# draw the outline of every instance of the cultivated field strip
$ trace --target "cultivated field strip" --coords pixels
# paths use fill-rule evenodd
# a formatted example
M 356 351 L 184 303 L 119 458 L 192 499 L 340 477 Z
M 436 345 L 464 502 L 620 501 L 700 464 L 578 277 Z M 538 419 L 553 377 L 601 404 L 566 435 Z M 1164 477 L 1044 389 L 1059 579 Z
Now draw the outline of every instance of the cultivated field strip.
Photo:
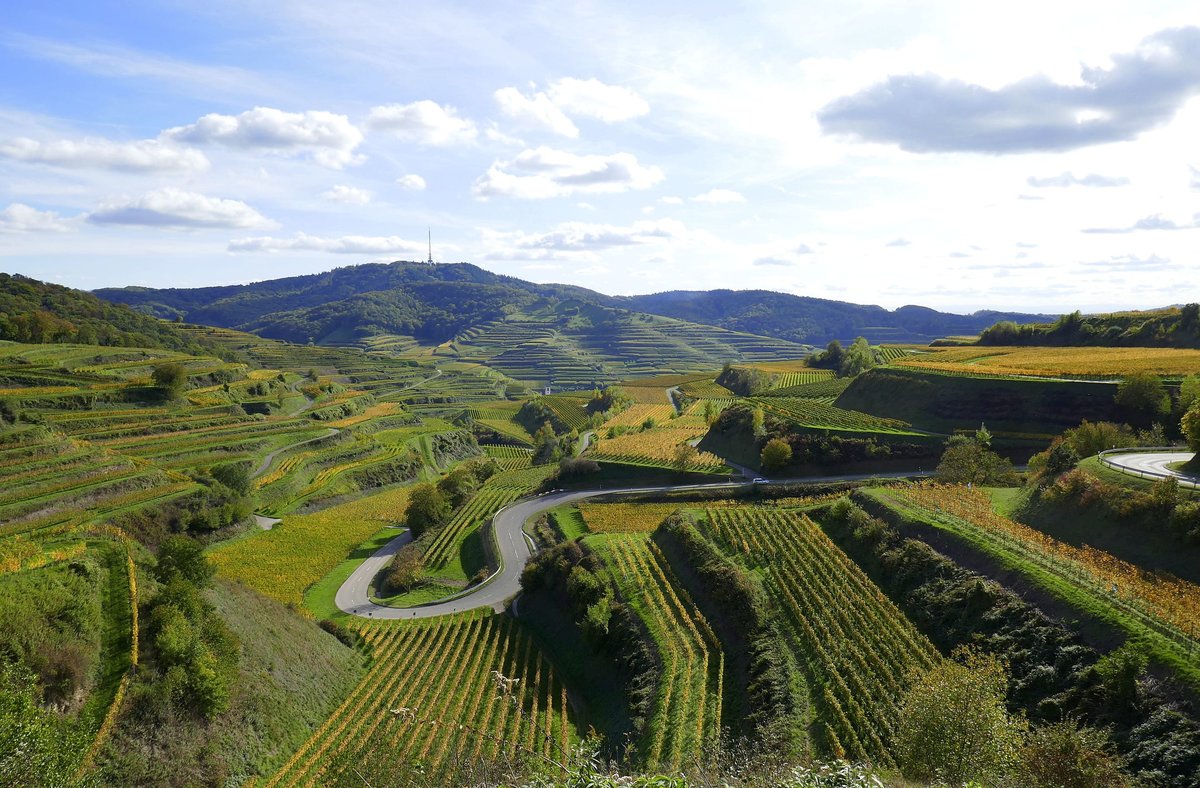
M 743 554 L 752 565 L 763 570 L 768 591 L 782 612 L 787 625 L 785 635 L 799 657 L 817 707 L 824 746 L 832 756 L 892 765 L 892 738 L 900 700 L 913 670 L 928 669 L 940 658 L 934 648 L 851 560 L 805 514 L 769 508 L 710 508 L 706 515 L 714 536 L 734 552 Z
M 706 746 L 715 743 L 720 733 L 724 674 L 724 651 L 707 621 L 679 584 L 660 550 L 644 536 L 612 536 L 605 539 L 603 549 L 621 593 L 644 620 L 656 644 L 661 667 L 660 683 L 641 752 L 647 764 L 675 770 L 700 755 Z
M 779 418 L 802 427 L 863 432 L 878 432 L 898 434 L 913 434 L 910 423 L 839 408 L 816 399 L 785 397 L 759 397 L 752 400 Z
M 654 429 L 646 431 L 621 435 L 614 438 L 603 438 L 594 442 L 593 456 L 597 459 L 610 460 L 629 464 L 659 467 L 673 467 L 675 450 L 681 444 L 700 437 L 704 434 L 704 430 L 689 431 L 681 429 Z M 721 472 L 726 469 L 725 462 L 711 452 L 699 452 L 688 465 L 688 470 L 712 472 Z
M 362 757 L 382 758 L 395 763 L 421 763 L 431 784 L 453 784 L 455 763 L 477 757 L 560 761 L 577 737 L 565 691 L 549 663 L 525 630 L 509 616 L 469 614 L 425 622 L 372 622 L 359 625 L 374 663 L 354 691 L 265 785 L 269 787 L 318 785 L 336 776 L 326 770 Z

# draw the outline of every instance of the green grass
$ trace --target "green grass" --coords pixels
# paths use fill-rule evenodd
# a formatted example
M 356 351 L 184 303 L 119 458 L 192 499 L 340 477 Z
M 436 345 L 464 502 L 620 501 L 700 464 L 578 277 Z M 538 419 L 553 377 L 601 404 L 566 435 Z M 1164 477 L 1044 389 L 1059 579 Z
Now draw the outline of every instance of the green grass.
M 379 604 L 394 607 L 411 607 L 441 600 L 449 596 L 462 592 L 465 587 L 451 584 L 444 584 L 433 579 L 425 579 L 411 590 L 397 594 L 378 596 L 373 593 L 370 600 Z M 379 589 L 373 589 L 376 593 Z
M 556 507 L 548 512 L 550 523 L 562 535 L 565 540 L 574 540 L 588 533 L 588 527 L 577 507 L 573 505 Z
M 335 605 L 336 592 L 349 577 L 365 560 L 403 532 L 401 529 L 385 527 L 358 546 L 340 563 L 326 575 L 311 586 L 304 594 L 304 605 L 318 619 L 339 619 L 347 617 Z

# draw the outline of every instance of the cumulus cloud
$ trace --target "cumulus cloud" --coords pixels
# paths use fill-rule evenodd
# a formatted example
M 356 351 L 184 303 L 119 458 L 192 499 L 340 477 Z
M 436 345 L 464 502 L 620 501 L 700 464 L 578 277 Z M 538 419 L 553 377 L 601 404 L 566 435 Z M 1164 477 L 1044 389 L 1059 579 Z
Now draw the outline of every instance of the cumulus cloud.
M 607 123 L 614 123 L 645 115 L 650 111 L 650 106 L 639 94 L 625 87 L 605 84 L 594 78 L 584 80 L 573 78 L 562 78 L 551 84 L 548 91 L 550 100 L 558 107 L 573 115 L 594 118 Z
M 622 152 L 609 155 L 578 155 L 544 146 L 523 151 L 511 160 L 494 162 L 485 174 L 477 178 L 471 190 L 478 199 L 503 196 L 525 199 L 543 199 L 582 193 L 618 193 L 633 189 L 646 189 L 660 182 L 664 176 L 658 167 L 641 165 L 634 155 Z
M 355 187 L 344 185 L 335 185 L 329 190 L 322 193 L 322 197 L 330 201 L 353 205 L 365 205 L 371 202 L 372 197 L 372 193 L 367 190 Z
M 215 198 L 170 187 L 146 193 L 134 199 L 122 198 L 104 202 L 86 218 L 92 223 L 184 228 L 267 228 L 276 225 L 250 206 L 238 200 Z
M 1200 92 L 1200 27 L 1166 29 L 1146 38 L 1134 52 L 1114 55 L 1111 67 L 1083 67 L 1078 84 L 1059 84 L 1039 75 L 995 89 L 929 74 L 895 76 L 855 94 L 837 99 L 817 112 L 823 132 L 848 135 L 862 141 L 894 144 L 911 152 L 970 151 L 1002 154 L 1035 151 L 1064 151 L 1097 144 L 1128 140 L 1171 119 L 1185 101 Z
M 344 116 L 324 111 L 286 112 L 274 108 L 258 107 L 237 115 L 207 114 L 191 125 L 169 129 L 161 135 L 167 139 L 201 145 L 217 144 L 234 149 L 263 150 L 294 154 L 309 154 L 320 164 L 334 168 L 361 163 L 366 158 L 353 152 L 363 139 L 363 133 Z
M 887 247 L 905 247 L 911 245 L 911 241 L 907 239 L 903 238 L 896 238 L 884 244 Z
M 40 141 L 24 137 L 0 141 L 0 156 L 20 161 L 76 169 L 97 169 L 130 172 L 182 172 L 205 170 L 209 165 L 208 159 L 199 151 L 158 140 L 144 140 L 121 142 L 100 138 L 87 138 L 78 141 L 68 140 Z
M 795 262 L 783 258 L 767 256 L 755 259 L 752 264 L 756 266 L 791 267 Z
M 21 203 L 13 203 L 0 212 L 0 233 L 62 232 L 66 232 L 74 229 L 72 222 L 51 211 L 40 211 Z
M 400 177 L 396 180 L 397 185 L 406 190 L 415 191 L 421 191 L 425 189 L 427 185 L 426 181 L 422 176 L 415 174 L 407 174 Z
M 714 188 L 707 192 L 697 195 L 691 199 L 695 202 L 713 204 L 729 204 L 746 203 L 745 197 L 737 191 L 721 188 Z
M 683 204 L 684 200 L 680 197 L 676 196 L 665 196 L 661 197 L 659 201 L 665 204 L 676 205 Z
M 535 92 L 529 97 L 513 87 L 506 87 L 495 91 L 494 97 L 502 113 L 507 117 L 522 127 L 545 130 L 558 135 L 573 138 L 578 137 L 579 131 L 573 122 L 554 104 L 545 92 Z
M 1080 177 L 1068 172 L 1064 172 L 1058 175 L 1046 177 L 1029 176 L 1027 183 L 1031 186 L 1037 188 L 1082 186 L 1103 188 L 1124 186 L 1130 183 L 1129 179 L 1125 177 L 1113 177 L 1092 173 Z
M 472 142 L 478 136 L 478 129 L 473 121 L 460 117 L 454 107 L 440 105 L 430 100 L 422 100 L 406 104 L 392 104 L 377 106 L 370 110 L 366 124 L 373 129 L 392 132 L 402 139 L 424 145 L 445 146 Z
M 547 233 L 521 235 L 514 240 L 513 247 L 520 249 L 539 249 L 561 251 L 586 251 L 623 246 L 639 245 L 667 239 L 677 239 L 687 235 L 686 226 L 675 220 L 659 220 L 655 221 L 636 221 L 626 227 L 604 224 L 576 222 L 564 222 Z
M 1158 214 L 1154 214 L 1140 219 L 1130 226 L 1114 228 L 1096 227 L 1083 229 L 1082 232 L 1092 234 L 1125 234 L 1143 230 L 1183 230 L 1200 228 L 1200 213 L 1189 222 L 1181 223 Z
M 813 254 L 814 250 L 808 245 L 802 243 L 794 249 L 793 248 L 793 253 L 800 255 L 804 255 Z
M 227 247 L 230 252 L 316 251 L 343 254 L 418 254 L 426 251 L 423 243 L 406 240 L 398 236 L 364 236 L 352 235 L 333 238 L 325 238 L 300 232 L 289 238 L 266 236 L 232 240 Z

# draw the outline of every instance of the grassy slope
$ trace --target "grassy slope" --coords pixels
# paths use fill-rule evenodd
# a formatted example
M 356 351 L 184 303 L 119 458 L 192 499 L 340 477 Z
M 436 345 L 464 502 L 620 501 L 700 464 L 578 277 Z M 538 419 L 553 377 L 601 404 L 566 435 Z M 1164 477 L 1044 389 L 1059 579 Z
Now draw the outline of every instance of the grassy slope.
M 232 776 L 269 773 L 292 753 L 352 689 L 363 670 L 360 656 L 312 623 L 248 588 L 220 580 L 208 596 L 242 644 L 239 689 L 230 711 L 222 715 L 211 738 L 226 752 Z
M 879 368 L 860 375 L 834 403 L 838 407 L 908 421 L 918 428 L 941 432 L 962 428 L 976 429 L 982 421 L 994 432 L 1005 432 L 1053 435 L 1084 420 L 1111 420 L 1115 415 L 1113 400 L 1115 388 L 1112 384 L 960 377 L 893 368 Z

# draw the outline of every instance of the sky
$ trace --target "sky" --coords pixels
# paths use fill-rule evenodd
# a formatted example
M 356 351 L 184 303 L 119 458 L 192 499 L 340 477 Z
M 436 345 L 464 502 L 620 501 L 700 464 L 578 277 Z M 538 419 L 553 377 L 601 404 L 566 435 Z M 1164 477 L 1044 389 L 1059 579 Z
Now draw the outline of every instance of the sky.
M 991 309 L 1051 312 L 1150 308 L 1200 299 L 1200 11 L 1195 2 L 841 2 L 388 2 L 307 0 L 8 3 L 0 30 L 0 269 L 84 289 L 112 286 L 188 287 L 258 281 L 367 262 L 426 259 L 428 231 L 437 262 L 466 262 L 531 281 L 572 283 L 614 294 L 721 288 L 762 289 L 892 307 L 913 303 L 957 312 Z

